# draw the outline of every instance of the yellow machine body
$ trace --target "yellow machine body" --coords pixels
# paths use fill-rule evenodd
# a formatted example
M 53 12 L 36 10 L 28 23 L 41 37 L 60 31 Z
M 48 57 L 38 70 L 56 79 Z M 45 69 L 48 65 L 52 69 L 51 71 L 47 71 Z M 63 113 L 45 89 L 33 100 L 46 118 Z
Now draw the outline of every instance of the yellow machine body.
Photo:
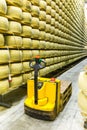
M 36 116 L 41 117 L 42 114 L 45 118 L 47 115 L 47 120 L 54 120 L 58 113 L 59 113 L 60 109 L 60 80 L 56 79 L 53 81 L 49 78 L 38 78 L 38 104 L 35 104 L 34 101 L 34 78 L 32 81 L 32 79 L 27 81 L 27 97 L 24 104 L 25 104 L 25 111 L 27 111 L 26 113 L 32 116 L 33 115 L 34 117 L 36 113 L 36 115 Z M 36 112 L 35 111 L 36 109 Z

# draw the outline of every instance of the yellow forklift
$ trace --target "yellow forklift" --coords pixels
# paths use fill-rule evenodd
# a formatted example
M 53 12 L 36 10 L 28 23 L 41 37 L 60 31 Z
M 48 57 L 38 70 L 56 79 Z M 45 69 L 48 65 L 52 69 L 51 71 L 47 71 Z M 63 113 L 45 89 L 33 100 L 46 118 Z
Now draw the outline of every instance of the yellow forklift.
M 53 78 L 44 78 L 38 77 L 38 71 L 43 68 L 46 67 L 46 64 L 44 60 L 40 59 L 39 55 L 38 57 L 37 55 L 35 59 L 30 61 L 30 67 L 34 69 L 34 79 L 29 79 L 27 82 L 27 98 L 26 98 L 24 103 L 25 113 L 33 117 L 38 119 L 49 120 L 54 120 L 57 116 L 59 112 L 63 110 L 64 107 L 71 95 L 72 91 L 71 82 L 66 83 L 62 81 L 62 84 L 66 87 L 62 87 L 62 90 L 61 87 L 61 81 L 57 79 Z

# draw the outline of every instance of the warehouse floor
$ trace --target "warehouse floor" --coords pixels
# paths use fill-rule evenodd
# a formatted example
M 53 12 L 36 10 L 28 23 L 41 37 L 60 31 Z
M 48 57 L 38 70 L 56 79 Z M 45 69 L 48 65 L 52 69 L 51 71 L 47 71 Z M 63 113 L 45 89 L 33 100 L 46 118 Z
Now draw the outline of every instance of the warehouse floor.
M 56 119 L 56 120 L 52 122 L 39 120 L 35 119 L 32 118 L 24 114 L 24 105 L 23 107 L 24 97 L 20 102 L 14 103 L 14 106 L 9 109 L 5 109 L 4 111 L 2 107 L 2 111 L 0 113 L 0 130 L 32 130 L 64 130 L 84 130 L 83 125 L 83 119 L 80 113 L 77 102 L 78 88 L 78 77 L 79 73 L 87 63 L 87 59 L 86 59 L 84 60 L 66 72 L 59 76 L 59 79 L 69 80 L 72 81 L 73 92 L 72 95 L 71 99 L 70 99 L 65 108 L 59 115 Z

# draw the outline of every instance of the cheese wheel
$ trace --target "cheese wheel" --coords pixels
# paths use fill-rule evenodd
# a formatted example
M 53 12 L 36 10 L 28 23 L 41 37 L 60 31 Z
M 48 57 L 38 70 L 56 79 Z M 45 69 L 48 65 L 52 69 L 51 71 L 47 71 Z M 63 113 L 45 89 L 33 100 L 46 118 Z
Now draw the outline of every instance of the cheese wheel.
M 7 18 L 0 16 L 0 32 L 3 33 L 7 32 L 9 28 L 9 23 Z
M 48 6 L 49 4 L 51 7 L 51 0 L 46 0 Z
M 27 0 L 22 0 L 23 2 L 23 6 L 22 7 L 23 11 L 26 11 L 31 12 L 31 2 Z
M 23 62 L 23 71 L 26 72 L 32 70 L 29 65 L 29 61 L 27 62 Z
M 39 49 L 45 49 L 45 41 L 40 41 L 39 44 Z
M 30 38 L 23 38 L 22 41 L 23 45 L 22 43 L 23 46 L 21 47 L 25 48 L 29 48 L 29 49 L 32 47 L 32 43 Z
M 46 12 L 44 11 L 40 11 L 39 16 L 39 20 L 44 21 L 46 20 Z
M 30 25 L 31 21 L 32 17 L 31 19 L 31 14 L 27 12 L 23 12 L 23 17 L 22 22 L 23 24 L 27 24 Z
M 46 22 L 44 21 L 39 21 L 39 30 L 41 31 L 45 31 L 46 26 Z
M 51 16 L 50 15 L 46 15 L 46 23 L 49 24 L 51 23 Z
M 28 60 L 32 58 L 32 51 L 28 50 L 24 50 L 22 51 L 23 55 L 23 60 Z
M 46 30 L 45 28 L 46 33 L 50 33 L 51 31 L 51 26 L 48 24 L 46 24 Z
M 30 73 L 27 73 L 23 74 L 23 82 L 26 83 L 27 83 L 27 79 L 28 81 L 32 76 L 32 74 Z
M 46 51 L 42 50 L 40 50 L 40 56 L 41 58 L 45 58 L 46 54 Z
M 22 10 L 18 7 L 12 6 L 8 6 L 7 14 L 8 18 L 11 18 L 13 20 L 18 20 L 18 21 L 22 20 Z
M 23 4 L 22 0 L 6 0 L 7 4 L 9 5 L 13 5 L 21 7 Z
M 1 66 L 0 64 L 0 79 L 7 78 L 9 74 L 9 69 L 8 65 L 5 65 Z
M 56 11 L 53 9 L 51 9 L 51 17 L 55 18 Z
M 5 94 L 9 89 L 9 84 L 8 80 L 1 80 L 0 83 L 0 94 Z
M 35 56 L 39 55 L 39 50 L 33 50 L 32 53 L 32 57 L 35 58 Z
M 22 28 L 23 29 L 22 36 L 27 37 L 29 37 L 29 39 L 32 35 L 32 28 L 29 26 L 23 25 Z
M 51 15 L 51 6 L 47 6 L 46 9 L 46 14 Z
M 10 50 L 10 61 L 12 62 L 21 61 L 22 59 L 22 51 L 16 50 Z
M 6 15 L 5 14 L 7 13 L 7 5 L 5 0 L 0 0 L 0 14 Z
M 32 29 L 32 38 L 35 39 L 39 39 L 39 37 L 40 33 L 38 29 Z
M 10 90 L 12 90 L 21 86 L 22 86 L 23 82 L 23 79 L 21 74 L 20 76 L 14 77 L 12 77 L 12 81 L 10 83 L 10 87 L 11 85 Z
M 37 6 L 32 5 L 31 10 L 31 15 L 34 17 L 38 17 L 40 12 L 39 7 Z
M 56 10 L 55 9 L 56 5 L 54 1 L 51 1 L 51 5 L 52 9 Z
M 53 18 L 51 18 L 51 25 L 54 26 L 55 26 L 55 19 Z
M 43 31 L 40 31 L 39 39 L 42 40 L 46 39 L 45 38 L 45 34 L 47 34 Z
M 3 34 L 0 34 L 0 46 L 4 46 L 5 41 L 4 36 Z
M 39 45 L 39 40 L 32 40 L 32 43 L 31 48 L 34 49 L 38 49 Z
M 9 59 L 9 51 L 7 50 L 0 50 L 0 63 L 8 63 Z
M 40 3 L 39 4 L 40 10 L 46 11 L 46 6 L 47 8 L 46 2 L 42 0 L 40 0 Z
M 39 27 L 39 19 L 34 17 L 32 17 L 31 23 L 31 27 L 35 29 L 38 29 Z
M 20 23 L 18 22 L 13 21 L 9 21 L 9 29 L 7 33 L 14 34 L 18 34 L 18 35 L 22 33 L 22 28 Z
M 39 6 L 39 1 L 41 0 L 31 0 L 31 2 L 34 6 L 35 5 Z
M 23 68 L 22 63 L 12 63 L 14 64 L 10 64 L 9 68 L 10 66 L 10 70 L 11 74 L 18 74 L 22 73 Z
M 6 45 L 13 47 L 20 48 L 22 47 L 22 37 L 16 36 L 7 36 L 5 37 L 6 43 Z

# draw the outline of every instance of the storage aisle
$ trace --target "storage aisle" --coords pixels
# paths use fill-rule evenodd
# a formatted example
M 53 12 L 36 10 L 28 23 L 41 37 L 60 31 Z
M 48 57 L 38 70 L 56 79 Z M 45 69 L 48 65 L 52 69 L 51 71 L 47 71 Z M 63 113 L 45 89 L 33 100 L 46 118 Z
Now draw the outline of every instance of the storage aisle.
M 5 112 L 4 115 L 0 112 L 0 126 L 1 126 L 0 130 L 32 130 L 64 130 L 84 130 L 83 125 L 83 119 L 80 113 L 77 102 L 78 86 L 78 82 L 77 84 L 78 78 L 79 73 L 87 63 L 87 59 L 84 60 L 66 72 L 62 74 L 59 78 L 60 79 L 68 80 L 72 81 L 73 91 L 72 96 L 65 108 L 59 115 L 56 119 L 56 120 L 51 122 L 47 121 L 38 120 L 30 117 L 22 113 L 24 113 L 23 107 L 23 103 L 24 99 L 17 105 L 17 104 L 10 109 Z

